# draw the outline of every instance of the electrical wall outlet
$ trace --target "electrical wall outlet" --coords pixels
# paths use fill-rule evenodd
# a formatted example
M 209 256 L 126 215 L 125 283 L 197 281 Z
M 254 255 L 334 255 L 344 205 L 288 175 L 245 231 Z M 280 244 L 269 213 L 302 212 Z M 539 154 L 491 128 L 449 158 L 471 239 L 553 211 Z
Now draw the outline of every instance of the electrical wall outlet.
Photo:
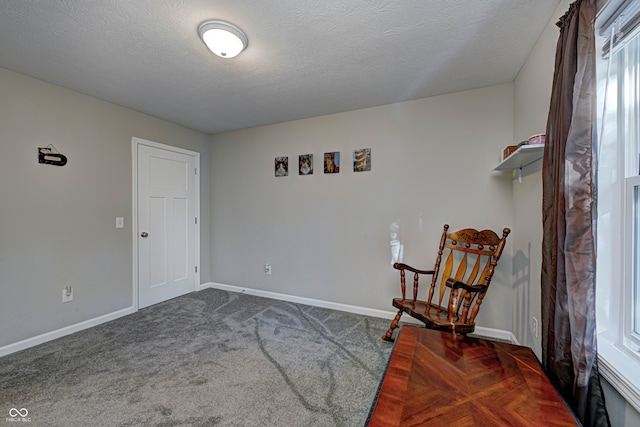
M 64 303 L 69 302 L 73 300 L 73 287 L 69 286 L 66 286 L 62 291 L 62 302 Z
M 535 338 L 538 338 L 539 334 L 539 323 L 538 319 L 534 316 L 532 316 L 531 320 L 531 324 L 532 332 Z
M 270 275 L 271 275 L 272 270 L 271 269 L 271 265 L 269 263 L 265 263 L 264 268 L 264 270 L 265 274 Z

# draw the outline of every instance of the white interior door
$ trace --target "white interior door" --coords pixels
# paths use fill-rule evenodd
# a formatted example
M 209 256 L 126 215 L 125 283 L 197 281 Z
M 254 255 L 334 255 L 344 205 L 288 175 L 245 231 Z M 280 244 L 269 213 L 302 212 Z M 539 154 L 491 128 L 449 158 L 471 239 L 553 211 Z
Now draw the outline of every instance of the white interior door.
M 159 144 L 148 145 L 138 142 L 137 147 L 137 235 L 138 307 L 143 308 L 196 290 L 198 261 L 197 256 L 197 194 L 196 190 L 197 176 L 197 157 L 178 149 L 174 150 Z

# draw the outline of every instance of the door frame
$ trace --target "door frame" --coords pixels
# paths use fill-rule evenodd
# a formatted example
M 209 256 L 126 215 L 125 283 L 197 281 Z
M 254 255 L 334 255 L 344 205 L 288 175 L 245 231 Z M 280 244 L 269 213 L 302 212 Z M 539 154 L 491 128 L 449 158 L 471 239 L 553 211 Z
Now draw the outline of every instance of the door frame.
M 194 292 L 200 289 L 200 226 L 201 222 L 200 209 L 200 153 L 193 151 L 177 147 L 151 141 L 136 137 L 132 137 L 132 233 L 133 251 L 132 255 L 133 259 L 132 278 L 133 278 L 132 295 L 133 308 L 139 311 L 139 254 L 138 237 L 139 233 L 138 208 L 138 146 L 143 145 L 167 151 L 170 151 L 194 157 L 195 161 L 196 174 L 195 183 L 195 212 L 197 220 L 195 227 L 195 234 L 194 245 L 197 271 L 195 273 Z

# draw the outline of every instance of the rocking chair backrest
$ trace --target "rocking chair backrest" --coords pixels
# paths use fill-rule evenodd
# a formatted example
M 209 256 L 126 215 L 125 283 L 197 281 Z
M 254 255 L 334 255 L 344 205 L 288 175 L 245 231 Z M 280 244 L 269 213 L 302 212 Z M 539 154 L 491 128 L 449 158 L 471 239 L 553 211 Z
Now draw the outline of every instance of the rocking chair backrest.
M 502 238 L 490 230 L 478 231 L 474 229 L 465 229 L 448 233 L 449 225 L 445 224 L 440 243 L 427 301 L 429 305 L 437 305 L 442 307 L 447 305 L 450 290 L 446 285 L 446 281 L 451 278 L 471 286 L 484 285 L 488 288 L 498 261 L 504 248 L 509 229 L 505 227 Z M 463 323 L 473 323 L 486 292 L 468 292 L 462 289 L 458 299 L 464 303 L 458 306 L 458 312 L 463 306 L 463 312 L 460 318 Z M 473 306 L 470 317 L 467 312 Z M 440 263 L 444 260 L 444 264 Z

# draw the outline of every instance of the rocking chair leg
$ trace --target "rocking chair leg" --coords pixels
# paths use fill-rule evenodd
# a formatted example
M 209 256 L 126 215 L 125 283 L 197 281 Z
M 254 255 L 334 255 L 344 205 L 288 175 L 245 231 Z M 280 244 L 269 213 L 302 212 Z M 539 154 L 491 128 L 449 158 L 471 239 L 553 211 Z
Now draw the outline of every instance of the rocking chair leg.
M 394 340 L 392 336 L 393 332 L 394 329 L 398 327 L 398 324 L 403 312 L 402 310 L 399 310 L 394 319 L 391 323 L 390 327 L 386 333 L 382 337 L 382 339 L 386 341 L 393 342 Z

